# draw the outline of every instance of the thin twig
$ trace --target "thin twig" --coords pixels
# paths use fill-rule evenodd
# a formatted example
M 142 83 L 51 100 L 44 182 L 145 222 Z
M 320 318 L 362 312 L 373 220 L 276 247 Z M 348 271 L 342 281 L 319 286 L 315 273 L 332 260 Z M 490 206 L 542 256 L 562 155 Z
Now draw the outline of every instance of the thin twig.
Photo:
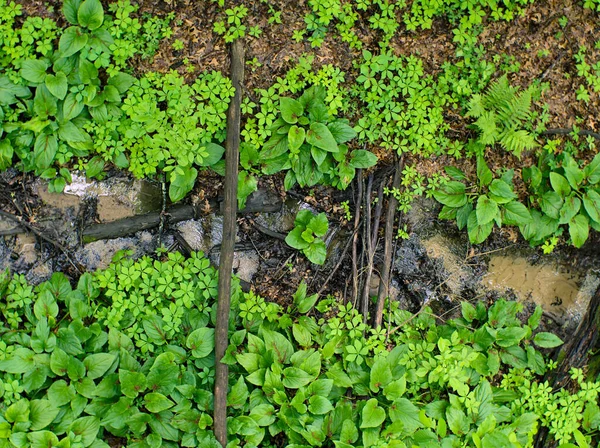
M 549 129 L 541 133 L 541 135 L 569 135 L 573 133 L 573 129 L 565 128 L 558 128 L 554 129 Z M 576 133 L 580 136 L 591 136 L 600 141 L 600 133 L 588 130 L 580 130 Z
M 358 295 L 358 288 L 359 284 L 358 280 L 357 253 L 358 231 L 361 221 L 360 219 L 362 203 L 362 189 L 363 185 L 362 180 L 362 169 L 358 169 L 356 174 L 357 192 L 355 203 L 354 233 L 353 237 L 352 258 L 352 283 L 353 281 L 352 300 L 353 304 L 355 307 Z
M 43 240 L 49 243 L 62 252 L 65 256 L 71 265 L 80 273 L 82 273 L 81 269 L 73 262 L 70 256 L 68 249 L 56 241 L 44 235 L 40 230 L 28 223 L 20 217 L 16 216 L 4 211 L 0 210 L 0 215 L 15 222 L 19 224 L 30 231 Z
M 349 249 L 352 242 L 353 242 L 354 236 L 358 230 L 355 230 L 349 238 L 336 264 L 317 293 L 319 296 L 323 292 L 325 288 L 333 276 L 337 271 L 345 257 L 347 252 Z
M 364 282 L 362 286 L 363 289 L 360 301 L 360 308 L 364 323 L 367 321 L 368 313 L 369 286 L 372 269 L 372 261 L 373 249 L 371 239 L 371 197 L 372 191 L 373 175 L 371 174 L 368 179 L 366 194 L 364 199 L 365 207 L 365 225 L 363 225 L 363 256 L 364 258 L 366 253 L 366 264 Z

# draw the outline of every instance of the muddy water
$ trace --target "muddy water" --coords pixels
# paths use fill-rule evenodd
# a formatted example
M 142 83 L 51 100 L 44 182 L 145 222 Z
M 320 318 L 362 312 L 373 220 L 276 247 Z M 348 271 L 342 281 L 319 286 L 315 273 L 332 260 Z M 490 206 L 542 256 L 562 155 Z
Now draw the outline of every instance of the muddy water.
M 497 290 L 505 290 L 510 289 L 522 300 L 530 300 L 541 306 L 546 311 L 560 317 L 574 317 L 583 311 L 589 300 L 587 289 L 584 284 L 585 277 L 565 266 L 553 263 L 534 265 L 528 262 L 526 258 L 515 256 L 493 256 L 490 260 L 487 274 L 483 279 L 483 284 Z

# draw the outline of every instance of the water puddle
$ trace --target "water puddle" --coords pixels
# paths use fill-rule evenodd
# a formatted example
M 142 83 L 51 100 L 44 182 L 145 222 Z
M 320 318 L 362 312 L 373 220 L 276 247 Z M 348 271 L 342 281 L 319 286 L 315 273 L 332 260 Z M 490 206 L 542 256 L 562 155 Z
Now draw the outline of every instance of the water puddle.
M 491 256 L 487 274 L 483 279 L 483 284 L 493 289 L 500 290 L 510 289 L 523 301 L 530 300 L 539 305 L 546 311 L 558 316 L 567 318 L 579 315 L 584 311 L 591 296 L 588 290 L 586 278 L 568 267 L 554 263 L 534 265 L 528 262 L 526 258 L 511 256 Z

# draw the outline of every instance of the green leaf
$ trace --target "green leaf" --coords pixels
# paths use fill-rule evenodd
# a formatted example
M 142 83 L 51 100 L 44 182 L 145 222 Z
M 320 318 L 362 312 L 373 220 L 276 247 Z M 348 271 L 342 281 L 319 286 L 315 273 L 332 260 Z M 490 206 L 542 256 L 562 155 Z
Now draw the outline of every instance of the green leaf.
M 389 409 L 389 413 L 391 421 L 394 422 L 400 421 L 403 425 L 403 429 L 402 434 L 407 435 L 411 435 L 419 428 L 423 426 L 419 418 L 419 409 L 406 398 L 401 398 L 393 402 Z
M 88 36 L 79 26 L 71 26 L 63 32 L 59 41 L 59 51 L 61 57 L 66 58 L 75 54 L 85 47 L 88 42 Z
M 84 106 L 83 102 L 77 101 L 75 93 L 69 93 L 66 97 L 63 106 L 63 120 L 68 122 L 79 115 L 83 110 Z
M 289 124 L 293 124 L 297 123 L 298 119 L 303 113 L 304 109 L 301 103 L 296 100 L 285 97 L 281 97 L 280 100 L 280 107 L 283 120 Z
M 237 189 L 238 207 L 241 211 L 245 206 L 247 197 L 255 191 L 257 190 L 258 182 L 255 176 L 251 175 L 246 170 L 241 170 L 238 174 L 238 185 Z
M 104 160 L 99 156 L 95 156 L 91 159 L 90 159 L 86 165 L 86 177 L 89 179 L 93 178 L 97 176 L 103 172 L 105 167 Z
M 490 188 L 490 193 L 493 194 L 495 201 L 500 204 L 508 203 L 513 199 L 517 198 L 517 195 L 513 192 L 511 186 L 504 181 L 500 179 L 496 179 L 491 182 Z
M 345 143 L 355 138 L 357 134 L 353 128 L 343 121 L 339 120 L 328 124 L 327 126 L 333 136 L 338 144 Z
M 371 367 L 369 388 L 370 387 L 371 392 L 378 393 L 380 388 L 385 386 L 389 383 L 392 378 L 392 373 L 390 368 L 389 363 L 386 358 L 378 358 Z
M 473 207 L 471 203 L 467 202 L 464 206 L 461 207 L 457 210 L 456 219 L 458 229 L 461 230 L 466 227 L 468 223 L 468 219 L 472 211 L 473 211 Z
M 77 436 L 81 436 L 81 442 L 84 447 L 88 447 L 92 445 L 96 439 L 98 433 L 100 428 L 100 421 L 97 417 L 93 416 L 89 416 L 87 417 L 83 417 L 76 420 L 70 425 L 69 430 L 73 432 Z
M 143 392 L 146 388 L 146 378 L 144 374 L 140 372 L 134 372 L 120 369 L 119 374 L 119 379 L 122 393 L 126 396 L 130 398 L 136 398 L 139 393 Z
M 444 171 L 453 179 L 457 181 L 462 181 L 467 180 L 467 178 L 465 174 L 459 169 L 455 167 L 451 166 L 446 166 L 445 168 L 444 166 Z
M 478 225 L 482 226 L 489 223 L 495 219 L 499 214 L 499 208 L 497 203 L 485 195 L 483 195 L 478 198 L 476 209 L 477 221 Z
M 314 379 L 313 375 L 299 368 L 293 367 L 288 367 L 283 370 L 283 378 L 282 382 L 285 387 L 289 389 L 298 389 L 307 385 Z
M 505 204 L 503 204 L 501 208 L 503 213 L 503 223 L 510 225 L 514 225 L 519 226 L 527 224 L 532 222 L 532 217 L 529 211 L 526 206 L 521 203 L 517 201 L 512 201 Z
M 80 6 L 78 10 L 77 17 L 79 25 L 87 28 L 91 30 L 94 30 L 98 28 L 102 25 L 104 17 L 104 11 L 100 0 L 85 0 Z
M 288 132 L 288 144 L 290 151 L 294 152 L 299 149 L 305 140 L 306 132 L 304 128 L 293 125 Z
M 569 223 L 569 233 L 573 244 L 576 248 L 580 248 L 585 243 L 588 238 L 589 234 L 589 222 L 587 217 L 583 215 L 579 214 L 572 219 Z
M 122 95 L 136 82 L 136 78 L 126 73 L 120 72 L 115 72 L 117 73 L 112 73 L 110 78 L 108 79 L 107 84 L 113 86 L 117 89 L 118 93 Z
M 576 166 L 564 166 L 565 175 L 570 185 L 574 190 L 578 189 L 584 177 L 584 172 L 580 168 Z
M 312 230 L 317 237 L 322 237 L 327 233 L 328 229 L 328 221 L 325 213 L 319 213 L 318 215 L 311 219 L 306 228 Z
M 406 379 L 404 375 L 401 378 L 393 381 L 384 386 L 383 391 L 385 396 L 388 400 L 393 401 L 397 400 L 403 396 L 406 391 Z
M 479 180 L 479 184 L 482 186 L 486 186 L 490 184 L 493 178 L 493 174 L 489 168 L 485 160 L 482 156 L 477 156 L 477 176 Z
M 583 201 L 584 207 L 590 218 L 594 221 L 600 223 L 600 195 L 594 190 L 588 189 L 583 196 Z
M 194 186 L 198 172 L 194 167 L 184 167 L 179 166 L 175 170 L 171 172 L 170 178 L 169 195 L 172 202 L 177 202 L 184 198 L 187 194 Z
M 467 228 L 469 237 L 471 244 L 479 244 L 483 242 L 491 233 L 493 226 L 493 220 L 483 225 L 479 225 L 476 211 L 472 211 L 469 216 L 467 224 Z
M 548 191 L 540 198 L 539 203 L 541 209 L 543 213 L 554 219 L 559 219 L 560 211 L 563 205 L 563 200 L 557 192 Z
M 213 351 L 215 330 L 212 328 L 199 328 L 190 333 L 186 341 L 186 346 L 192 350 L 192 355 L 196 358 L 203 358 L 209 355 Z
M 112 365 L 117 358 L 115 354 L 105 353 L 98 353 L 89 355 L 85 358 L 83 362 L 87 370 L 87 376 L 92 379 L 97 379 L 104 375 Z
M 32 443 L 21 446 L 26 446 L 29 448 L 42 448 L 53 447 L 58 446 L 58 437 L 53 433 L 49 431 L 39 431 L 35 432 L 31 432 L 27 433 L 27 439 Z
M 75 398 L 76 394 L 75 389 L 72 385 L 67 385 L 66 381 L 62 380 L 57 380 L 59 381 L 54 381 L 48 390 L 48 398 L 54 406 L 59 407 L 71 402 Z
M 315 395 L 311 397 L 310 396 L 308 409 L 310 413 L 317 415 L 323 415 L 328 413 L 334 409 L 330 401 L 326 398 L 319 395 Z
M 301 236 L 304 230 L 300 227 L 296 227 L 286 236 L 285 241 L 289 246 L 296 249 L 301 250 L 305 249 L 309 247 L 309 243 Z
M 456 208 L 464 206 L 467 202 L 467 197 L 465 191 L 465 186 L 462 182 L 453 181 L 446 183 L 432 192 L 436 200 L 444 205 Z
M 369 168 L 376 165 L 377 161 L 377 156 L 369 151 L 363 150 L 356 150 L 351 153 L 350 165 L 355 168 L 363 168 L 361 169 Z
M 52 353 L 50 357 L 50 367 L 53 373 L 59 376 L 66 376 L 67 374 L 68 364 L 70 359 L 70 355 L 69 355 L 59 347 L 56 347 Z
M 470 303 L 467 301 L 462 301 L 461 304 L 461 312 L 463 317 L 466 321 L 470 323 L 474 320 L 475 320 L 477 315 L 475 307 Z
M 222 146 L 215 143 L 208 143 L 205 147 L 205 153 L 202 158 L 201 163 L 198 161 L 198 157 L 196 160 L 199 166 L 210 166 L 216 164 L 222 157 L 225 152 L 225 150 Z
M 32 400 L 29 404 L 30 413 L 29 418 L 32 426 L 28 429 L 35 432 L 46 427 L 55 419 L 59 412 L 59 409 L 53 405 L 49 400 Z
M 325 160 L 327 158 L 328 152 L 319 148 L 315 146 L 311 146 L 311 154 L 313 159 L 317 165 L 318 166 L 320 166 Z
M 449 429 L 456 435 L 460 436 L 465 434 L 470 430 L 470 425 L 466 415 L 463 411 L 452 406 L 449 406 L 446 411 L 446 417 Z
M 94 64 L 86 59 L 80 58 L 79 67 L 79 73 L 81 80 L 84 84 L 89 84 L 93 82 L 98 79 L 98 70 Z
M 386 412 L 382 407 L 378 406 L 378 402 L 376 398 L 371 398 L 373 399 L 369 399 L 363 408 L 361 415 L 361 421 L 360 428 L 373 428 L 380 427 L 385 420 L 386 416 Z
M 89 134 L 78 127 L 71 121 L 67 121 L 60 124 L 58 131 L 58 135 L 60 139 L 68 143 L 71 147 L 82 150 L 89 150 L 93 149 L 93 143 Z
M 571 188 L 567 179 L 563 176 L 555 172 L 551 172 L 549 176 L 551 185 L 555 192 L 559 194 L 563 198 L 567 196 L 571 192 Z
M 559 215 L 559 224 L 565 224 L 569 222 L 573 217 L 579 213 L 581 206 L 581 200 L 573 194 L 564 199 L 564 203 Z
M 67 93 L 68 83 L 66 75 L 62 72 L 59 72 L 55 75 L 48 74 L 45 78 L 45 84 L 51 94 L 60 100 L 64 100 Z
M 584 175 L 587 179 L 590 184 L 594 185 L 600 182 L 600 152 L 594 158 L 584 169 Z
M 306 136 L 306 141 L 310 144 L 329 152 L 337 152 L 338 148 L 337 144 L 333 136 L 325 124 L 321 123 L 312 123 L 308 132 Z
M 43 83 L 47 75 L 46 72 L 49 66 L 48 63 L 43 60 L 33 59 L 29 59 L 24 61 L 23 61 L 20 72 L 21 76 L 26 80 L 32 83 Z
M 10 105 L 16 102 L 18 97 L 31 97 L 31 91 L 28 87 L 24 86 L 17 85 L 11 82 L 9 78 L 4 75 L 0 75 L 0 104 L 6 105 Z
M 34 155 L 37 167 L 41 169 L 46 169 L 52 164 L 58 149 L 58 143 L 55 134 L 40 134 L 36 139 L 34 146 Z
M 243 375 L 240 375 L 237 382 L 231 389 L 227 397 L 227 406 L 238 409 L 245 405 L 249 395 L 248 388 L 244 380 Z
M 527 335 L 527 329 L 520 327 L 509 327 L 505 328 L 502 328 L 497 331 L 496 339 L 496 343 L 501 347 L 508 347 L 518 345 L 521 340 Z
M 41 84 L 36 90 L 34 101 L 34 112 L 44 119 L 57 114 L 58 108 L 57 104 L 57 100 L 48 90 L 45 84 Z M 40 129 L 34 132 L 40 132 L 47 124 L 43 124 Z
M 327 254 L 327 250 L 324 241 L 318 239 L 307 245 L 309 246 L 302 251 L 311 262 L 316 264 L 321 265 L 325 262 Z
M 12 166 L 12 161 L 14 152 L 9 140 L 5 138 L 5 140 L 0 141 L 0 171 L 3 171 Z
M 147 410 L 153 413 L 159 413 L 172 407 L 176 404 L 164 395 L 160 393 L 153 392 L 145 395 L 144 398 L 144 405 Z
M 63 14 L 67 20 L 69 22 L 74 25 L 78 24 L 77 16 L 77 12 L 81 4 L 81 0 L 64 0 L 62 10 Z
M 559 337 L 551 333 L 547 332 L 541 332 L 534 335 L 533 341 L 538 347 L 547 348 L 554 348 L 559 346 L 564 343 Z

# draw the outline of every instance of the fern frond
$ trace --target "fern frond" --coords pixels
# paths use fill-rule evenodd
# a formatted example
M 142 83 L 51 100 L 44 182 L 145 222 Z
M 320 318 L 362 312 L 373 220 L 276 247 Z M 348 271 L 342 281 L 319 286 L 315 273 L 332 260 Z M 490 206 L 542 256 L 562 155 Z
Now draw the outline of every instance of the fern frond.
M 507 106 L 514 98 L 518 89 L 510 86 L 506 74 L 491 84 L 483 98 L 483 104 L 486 109 L 502 109 Z
M 530 119 L 531 115 L 531 106 L 532 92 L 530 88 L 517 95 L 504 107 L 498 113 L 502 121 L 503 121 L 513 127 L 520 126 L 522 122 Z
M 479 139 L 482 144 L 487 145 L 491 145 L 495 143 L 498 139 L 500 133 L 497 126 L 497 118 L 495 113 L 491 111 L 483 113 L 475 123 L 475 125 L 479 128 L 480 132 Z
M 486 110 L 482 103 L 483 99 L 482 95 L 478 94 L 474 94 L 471 98 L 468 105 L 468 111 L 465 117 L 479 118 Z
M 500 137 L 500 144 L 508 151 L 513 152 L 520 159 L 522 151 L 532 149 L 538 146 L 532 134 L 525 130 L 521 130 L 507 129 Z

